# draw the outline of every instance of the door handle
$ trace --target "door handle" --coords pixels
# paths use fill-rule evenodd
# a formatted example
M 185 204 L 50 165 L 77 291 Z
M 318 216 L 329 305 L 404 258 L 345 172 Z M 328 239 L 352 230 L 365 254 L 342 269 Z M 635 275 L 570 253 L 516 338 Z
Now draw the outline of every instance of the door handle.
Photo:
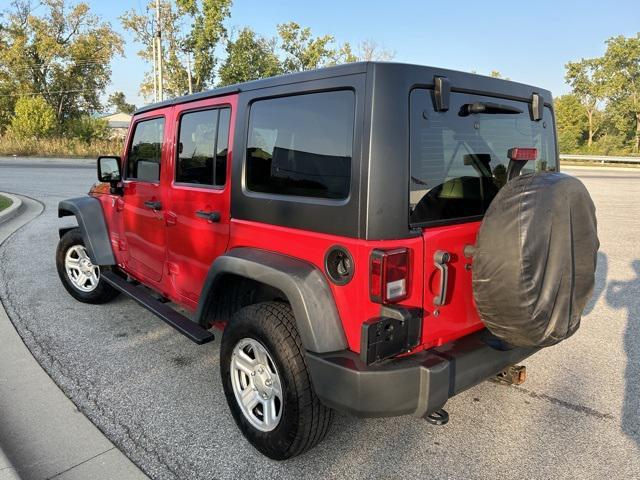
M 205 219 L 210 222 L 214 223 L 219 222 L 221 218 L 220 213 L 216 211 L 211 211 L 199 210 L 194 213 L 197 217 Z
M 450 260 L 450 255 L 447 251 L 439 250 L 434 253 L 433 261 L 435 266 L 440 272 L 440 284 L 439 293 L 433 300 L 434 305 L 444 305 L 446 302 L 446 297 L 448 282 L 448 263 Z
M 146 207 L 155 211 L 158 211 L 162 209 L 162 207 L 161 202 L 157 201 L 145 201 L 144 203 L 145 207 Z

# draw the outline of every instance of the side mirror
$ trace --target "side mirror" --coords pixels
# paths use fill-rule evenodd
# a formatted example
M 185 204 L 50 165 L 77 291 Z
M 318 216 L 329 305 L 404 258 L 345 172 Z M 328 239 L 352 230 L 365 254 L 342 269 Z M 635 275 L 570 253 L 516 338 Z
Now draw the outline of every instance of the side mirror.
M 100 182 L 106 182 L 110 183 L 110 192 L 113 194 L 122 194 L 122 188 L 120 184 L 122 177 L 120 166 L 120 157 L 114 156 L 100 156 L 97 161 L 97 168 L 98 178 Z
M 120 157 L 114 156 L 100 156 L 97 161 L 98 175 L 99 182 L 106 182 L 110 183 L 115 182 L 121 182 Z

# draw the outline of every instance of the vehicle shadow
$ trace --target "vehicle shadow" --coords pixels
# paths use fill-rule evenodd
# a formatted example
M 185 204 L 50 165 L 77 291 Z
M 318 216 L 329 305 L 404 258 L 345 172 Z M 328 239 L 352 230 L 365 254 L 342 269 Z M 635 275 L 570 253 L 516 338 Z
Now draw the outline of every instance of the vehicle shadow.
M 596 304 L 606 289 L 608 272 L 608 259 L 606 254 L 601 251 L 597 253 L 597 267 L 595 275 L 595 283 L 592 295 L 583 312 L 583 316 L 589 315 L 593 310 Z
M 622 431 L 640 447 L 640 319 L 640 258 L 631 263 L 635 276 L 631 281 L 610 281 L 606 294 L 606 299 L 609 305 L 615 309 L 627 309 L 627 323 L 624 341 L 624 346 L 627 357 L 627 362 L 625 374 L 625 391 L 622 416 Z

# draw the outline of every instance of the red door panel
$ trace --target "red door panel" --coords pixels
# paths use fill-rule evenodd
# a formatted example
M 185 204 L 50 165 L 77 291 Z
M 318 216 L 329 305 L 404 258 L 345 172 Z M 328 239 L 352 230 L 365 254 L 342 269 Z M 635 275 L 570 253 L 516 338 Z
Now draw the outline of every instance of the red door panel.
M 171 159 L 172 178 L 167 190 L 169 208 L 165 214 L 167 219 L 167 252 L 169 265 L 170 283 L 179 300 L 189 308 L 196 308 L 205 278 L 213 261 L 225 252 L 229 241 L 230 217 L 230 183 L 233 131 L 236 97 L 229 96 L 174 106 L 172 129 L 175 133 L 174 153 Z M 211 151 L 215 151 L 212 168 L 209 156 Z M 209 179 L 209 185 L 192 183 Z M 191 159 L 191 152 L 196 152 Z
M 191 188 L 172 188 L 171 195 L 171 214 L 175 219 L 173 225 L 168 226 L 168 258 L 170 266 L 171 281 L 176 292 L 194 308 L 197 302 L 207 273 L 214 260 L 225 251 L 229 236 L 229 225 L 228 192 L 222 191 L 210 191 Z M 215 222 L 196 216 L 197 211 L 219 213 L 221 221 Z
M 464 256 L 464 249 L 466 245 L 474 245 L 480 221 L 447 226 L 427 228 L 422 231 L 425 245 L 425 284 L 424 302 L 425 318 L 423 326 L 423 341 L 432 346 L 437 346 L 475 331 L 483 327 L 473 300 L 473 296 L 471 280 L 471 259 Z M 446 293 L 443 305 L 436 305 L 434 301 L 439 294 L 442 277 L 440 270 L 435 266 L 434 257 L 437 250 L 447 251 L 451 259 L 447 262 L 448 275 Z
M 124 208 L 123 212 L 124 230 L 127 252 L 127 263 L 129 268 L 159 283 L 162 277 L 165 257 L 165 236 L 160 186 L 155 183 L 133 182 L 125 182 L 124 191 Z M 156 210 L 146 205 L 145 202 L 156 202 L 160 203 L 160 209 Z
M 124 249 L 127 268 L 131 273 L 157 283 L 162 280 L 166 255 L 165 224 L 164 220 L 165 196 L 160 178 L 167 166 L 170 132 L 167 131 L 165 114 L 170 113 L 170 108 L 153 112 L 151 119 L 144 116 L 136 118 L 132 128 L 124 162 L 124 193 L 122 197 L 122 214 L 124 243 L 120 247 Z

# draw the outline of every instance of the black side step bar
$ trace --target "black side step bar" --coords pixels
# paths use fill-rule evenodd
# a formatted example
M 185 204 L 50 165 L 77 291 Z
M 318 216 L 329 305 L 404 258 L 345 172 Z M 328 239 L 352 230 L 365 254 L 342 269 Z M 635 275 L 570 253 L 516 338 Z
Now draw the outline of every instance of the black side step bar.
M 144 287 L 130 283 L 113 272 L 108 271 L 106 272 L 101 272 L 101 278 L 116 289 L 130 297 L 138 303 L 156 315 L 170 326 L 178 331 L 197 344 L 201 345 L 210 342 L 214 340 L 214 334 L 189 319 L 172 308 L 153 297 Z

